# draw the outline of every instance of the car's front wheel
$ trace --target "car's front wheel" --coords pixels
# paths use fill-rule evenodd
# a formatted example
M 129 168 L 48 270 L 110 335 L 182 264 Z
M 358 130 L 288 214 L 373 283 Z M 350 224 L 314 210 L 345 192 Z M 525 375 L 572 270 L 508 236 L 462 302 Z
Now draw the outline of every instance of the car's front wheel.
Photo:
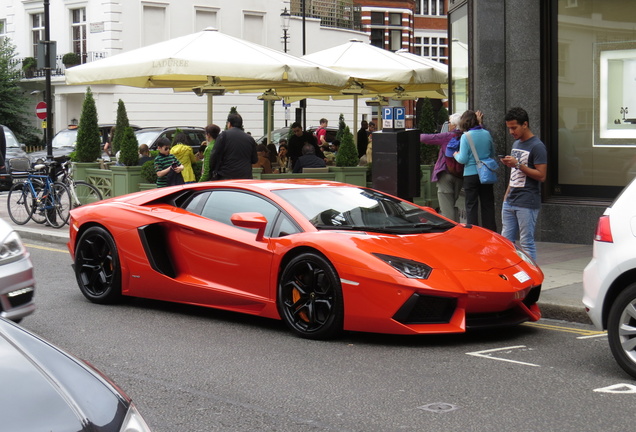
M 114 303 L 121 299 L 121 276 L 119 259 L 116 244 L 108 231 L 101 227 L 88 228 L 81 236 L 75 252 L 75 269 L 76 277 L 80 290 L 86 298 L 95 303 L 104 304 Z
M 344 318 L 344 309 L 341 286 L 339 278 L 331 263 L 322 256 L 314 253 L 304 253 L 295 257 L 285 266 L 280 279 L 278 291 L 278 307 L 281 317 L 288 327 L 299 336 L 310 339 L 326 339 L 334 337 L 342 331 Z
M 611 350 L 618 364 L 629 374 L 636 378 L 636 282 L 626 288 L 615 300 L 610 309 L 608 321 L 608 337 Z

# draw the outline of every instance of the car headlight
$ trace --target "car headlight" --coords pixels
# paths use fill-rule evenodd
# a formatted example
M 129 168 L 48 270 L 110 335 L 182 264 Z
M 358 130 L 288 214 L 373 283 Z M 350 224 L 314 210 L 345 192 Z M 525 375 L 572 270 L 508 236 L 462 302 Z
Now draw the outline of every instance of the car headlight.
M 25 253 L 25 249 L 19 236 L 15 231 L 12 231 L 2 242 L 0 245 L 0 265 L 20 259 Z
M 519 257 L 524 261 L 530 265 L 534 267 L 538 267 L 538 266 L 534 260 L 522 249 L 519 246 L 515 245 L 516 252 Z
M 373 253 L 373 255 L 385 262 L 394 268 L 408 278 L 423 279 L 427 279 L 432 271 L 431 267 L 425 264 L 413 260 L 377 253 Z

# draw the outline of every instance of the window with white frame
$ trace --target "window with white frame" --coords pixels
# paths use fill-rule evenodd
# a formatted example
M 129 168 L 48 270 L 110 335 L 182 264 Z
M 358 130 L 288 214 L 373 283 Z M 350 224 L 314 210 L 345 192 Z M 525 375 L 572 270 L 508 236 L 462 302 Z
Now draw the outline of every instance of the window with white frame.
M 448 58 L 448 40 L 446 37 L 432 36 L 416 36 L 414 40 L 414 52 L 419 55 L 440 62 L 447 62 Z
M 31 26 L 32 38 L 33 52 L 33 56 L 37 58 L 38 48 L 38 43 L 44 40 L 44 13 L 36 13 L 31 15 Z
M 242 38 L 248 41 L 256 43 L 262 43 L 264 38 L 264 17 L 259 14 L 244 14 L 244 26 Z
M 71 9 L 71 21 L 72 43 L 72 51 L 80 56 L 81 62 L 84 63 L 86 58 L 87 48 L 87 33 L 86 12 L 85 8 Z
M 416 14 L 436 16 L 442 16 L 446 15 L 445 4 L 445 0 L 416 0 Z
M 390 30 L 390 39 L 389 43 L 390 48 L 388 48 L 392 51 L 396 51 L 402 48 L 402 31 L 400 30 Z

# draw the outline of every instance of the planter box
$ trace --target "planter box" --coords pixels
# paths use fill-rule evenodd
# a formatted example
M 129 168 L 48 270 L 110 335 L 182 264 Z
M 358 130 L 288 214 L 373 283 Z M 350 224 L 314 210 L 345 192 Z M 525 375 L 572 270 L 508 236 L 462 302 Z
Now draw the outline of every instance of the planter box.
M 112 196 L 119 196 L 134 192 L 140 191 L 139 184 L 142 180 L 141 175 L 141 166 L 111 166 L 110 170 L 112 173 Z
M 367 172 L 368 168 L 365 166 L 343 167 L 329 166 L 329 173 L 335 173 L 335 181 L 341 182 L 364 187 L 367 185 Z
M 100 162 L 90 162 L 86 163 L 82 162 L 72 162 L 72 170 L 74 179 L 77 180 L 88 181 L 87 179 L 88 177 L 87 170 L 92 169 L 100 169 Z

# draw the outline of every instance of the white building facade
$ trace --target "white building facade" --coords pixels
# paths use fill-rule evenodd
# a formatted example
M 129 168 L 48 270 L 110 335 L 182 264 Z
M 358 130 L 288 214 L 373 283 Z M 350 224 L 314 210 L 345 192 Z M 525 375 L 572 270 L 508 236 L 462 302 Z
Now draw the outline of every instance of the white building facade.
M 49 0 L 50 39 L 56 42 L 57 59 L 52 67 L 54 130 L 58 131 L 79 120 L 86 87 L 65 85 L 62 57 L 69 52 L 76 52 L 84 63 L 199 31 L 207 27 L 215 27 L 221 32 L 282 51 L 285 47 L 281 19 L 284 8 L 291 10 L 290 1 L 246 0 Z M 142 89 L 122 86 L 94 85 L 91 89 L 95 97 L 100 123 L 115 123 L 118 99 L 125 102 L 130 123 L 140 126 L 205 126 L 207 113 L 206 98 L 201 98 L 190 92 L 176 93 L 169 89 Z M 37 57 L 38 42 L 45 39 L 43 0 L 0 0 L 0 37 L 8 37 L 17 48 L 17 58 Z M 353 38 L 368 41 L 368 34 L 355 30 L 323 26 L 319 18 L 307 17 L 304 21 L 304 39 L 302 17 L 292 14 L 286 40 L 287 52 L 300 57 L 303 53 L 303 38 L 306 54 L 341 44 Z M 223 126 L 232 106 L 244 117 L 245 128 L 257 137 L 264 133 L 264 102 L 257 100 L 257 95 L 228 94 L 214 98 L 213 122 Z M 371 112 L 362 99 L 358 107 L 360 118 L 354 123 L 352 100 L 329 101 L 309 99 L 307 103 L 307 126 L 317 125 L 320 118 L 325 117 L 335 126 L 342 112 L 348 125 L 357 124 L 363 116 L 369 116 Z M 25 78 L 21 84 L 31 95 L 33 106 L 42 100 L 45 86 L 44 72 L 40 69 L 34 78 Z M 293 122 L 298 102 L 285 111 L 280 101 L 275 103 L 274 128 Z M 200 55 L 215 58 L 214 46 Z M 33 123 L 39 126 L 34 110 Z

